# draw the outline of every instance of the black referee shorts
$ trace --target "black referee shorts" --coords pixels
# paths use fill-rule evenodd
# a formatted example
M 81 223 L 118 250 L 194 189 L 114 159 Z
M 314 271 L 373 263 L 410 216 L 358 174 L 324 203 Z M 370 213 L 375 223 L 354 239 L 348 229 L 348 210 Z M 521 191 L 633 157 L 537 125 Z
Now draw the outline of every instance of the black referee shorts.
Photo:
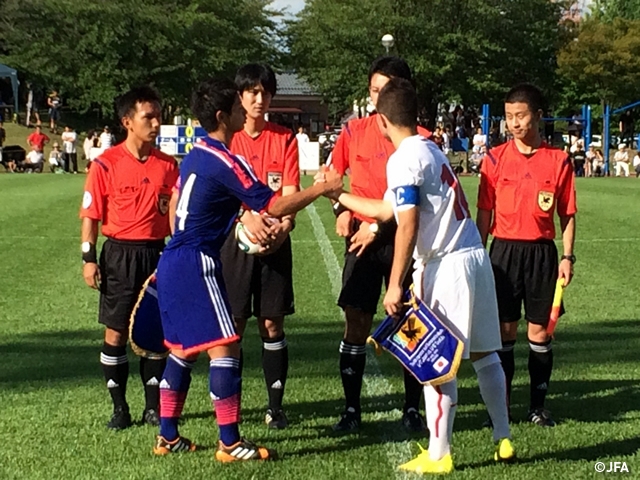
M 344 309 L 348 307 L 357 309 L 369 314 L 375 314 L 376 312 L 381 293 L 382 284 L 388 285 L 393 259 L 395 233 L 396 229 L 395 224 L 385 224 L 372 244 L 366 248 L 362 256 L 357 257 L 355 252 L 349 252 L 351 238 L 346 238 L 345 253 L 345 258 L 342 279 L 342 288 L 337 304 Z M 357 231 L 362 223 L 358 220 L 354 220 L 353 231 Z
M 101 276 L 99 311 L 99 323 L 116 330 L 125 330 L 129 329 L 130 316 L 140 294 L 142 286 L 148 277 L 155 271 L 162 251 L 164 247 L 164 240 L 150 241 L 126 241 L 111 239 L 107 239 L 102 248 L 99 261 Z
M 232 232 L 228 237 L 223 246 L 221 252 L 222 271 L 233 317 L 247 319 L 252 316 L 270 318 L 275 318 L 290 315 L 295 312 L 294 305 L 292 247 L 289 236 L 277 251 L 269 255 L 263 256 L 249 255 L 240 250 Z
M 521 317 L 522 307 L 524 302 L 525 319 L 532 323 L 546 326 L 549 320 L 558 274 L 558 253 L 555 243 L 549 240 L 531 241 L 524 241 L 504 240 L 496 238 L 492 243 L 490 249 L 490 257 L 494 273 L 495 279 L 500 321 L 506 323 L 518 321 Z M 560 313 L 564 313 L 563 306 Z

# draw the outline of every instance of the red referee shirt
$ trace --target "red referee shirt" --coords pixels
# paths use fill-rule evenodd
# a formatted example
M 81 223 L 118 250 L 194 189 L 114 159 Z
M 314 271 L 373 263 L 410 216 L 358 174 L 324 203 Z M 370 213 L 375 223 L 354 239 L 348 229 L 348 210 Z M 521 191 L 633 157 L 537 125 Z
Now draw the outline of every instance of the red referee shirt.
M 231 140 L 229 148 L 232 153 L 244 157 L 252 167 L 258 179 L 270 187 L 278 196 L 282 196 L 282 187 L 287 186 L 299 187 L 300 181 L 298 150 L 297 141 L 292 131 L 286 128 L 267 121 L 265 127 L 257 137 L 253 138 L 243 130 L 235 134 Z
M 176 161 L 171 157 L 153 148 L 147 160 L 142 162 L 135 158 L 126 147 L 124 142 L 107 150 L 93 162 L 85 184 L 85 191 L 79 217 L 102 221 L 102 235 L 121 240 L 156 240 L 163 239 L 170 234 L 168 210 L 172 189 L 178 179 L 179 171 Z
M 332 154 L 332 165 L 340 174 L 344 175 L 349 171 L 351 191 L 354 195 L 366 198 L 382 199 L 387 188 L 386 167 L 388 159 L 395 150 L 393 144 L 383 136 L 377 124 L 376 115 L 354 120 L 347 123 L 338 138 Z M 432 136 L 430 131 L 418 126 L 418 133 L 428 138 Z M 369 223 L 376 223 L 375 219 L 368 218 L 356 213 L 355 217 Z
M 479 191 L 478 208 L 495 212 L 490 232 L 495 238 L 517 240 L 533 240 L 546 239 L 551 240 L 555 239 L 554 210 L 561 216 L 573 216 L 577 211 L 573 168 L 567 153 L 543 143 L 533 155 L 527 156 L 520 153 L 513 140 L 491 150 L 484 158 L 481 169 L 481 177 Z

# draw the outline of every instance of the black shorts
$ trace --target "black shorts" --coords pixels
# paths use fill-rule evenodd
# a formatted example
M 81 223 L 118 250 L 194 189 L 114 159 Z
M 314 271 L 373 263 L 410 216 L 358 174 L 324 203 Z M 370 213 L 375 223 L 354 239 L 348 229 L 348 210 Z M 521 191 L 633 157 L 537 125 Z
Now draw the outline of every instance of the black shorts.
M 525 318 L 528 322 L 545 326 L 549 320 L 558 274 L 558 252 L 554 241 L 537 241 L 533 242 L 493 239 L 490 250 L 490 256 L 495 278 L 500 321 L 505 323 L 518 321 L 521 317 L 522 306 L 524 302 Z M 564 313 L 563 306 L 560 313 Z
M 222 270 L 233 317 L 247 319 L 252 316 L 270 318 L 275 318 L 290 315 L 295 312 L 294 306 L 292 248 L 290 236 L 277 251 L 269 255 L 263 256 L 248 255 L 239 249 L 233 233 L 225 241 L 221 251 Z
M 342 280 L 342 289 L 337 304 L 342 308 L 351 307 L 370 314 L 375 314 L 376 312 L 381 293 L 382 284 L 388 285 L 394 253 L 395 224 L 386 224 L 380 231 L 377 237 L 361 256 L 357 257 L 355 252 L 349 252 L 350 238 L 346 239 L 344 264 Z M 360 220 L 354 220 L 353 231 L 357 231 L 361 224 Z
M 164 240 L 150 241 L 123 241 L 111 239 L 107 239 L 102 248 L 99 260 L 101 275 L 99 314 L 99 323 L 116 330 L 125 330 L 129 328 L 130 317 L 145 281 L 156 269 L 161 253 L 164 247 Z

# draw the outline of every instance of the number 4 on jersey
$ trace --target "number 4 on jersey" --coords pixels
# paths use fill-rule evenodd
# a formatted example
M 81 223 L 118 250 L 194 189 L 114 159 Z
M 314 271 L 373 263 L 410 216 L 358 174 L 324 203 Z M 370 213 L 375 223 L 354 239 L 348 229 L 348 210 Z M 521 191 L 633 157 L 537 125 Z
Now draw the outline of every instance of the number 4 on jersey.
M 188 210 L 190 196 L 193 188 L 193 185 L 196 179 L 196 174 L 191 174 L 184 185 L 181 189 L 180 195 L 176 211 L 176 218 L 178 221 L 177 225 L 177 229 L 181 231 L 184 230 L 187 217 L 189 213 Z
M 443 183 L 447 185 L 454 190 L 454 210 L 456 218 L 459 222 L 466 218 L 470 218 L 471 216 L 467 200 L 456 176 L 446 164 L 442 164 L 442 168 L 441 179 Z

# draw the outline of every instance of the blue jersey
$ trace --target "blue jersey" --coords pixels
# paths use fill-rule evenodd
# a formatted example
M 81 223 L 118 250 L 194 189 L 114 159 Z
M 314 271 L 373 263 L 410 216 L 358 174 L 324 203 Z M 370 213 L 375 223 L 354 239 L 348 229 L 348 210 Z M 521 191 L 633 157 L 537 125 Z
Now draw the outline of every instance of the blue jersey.
M 180 165 L 180 193 L 176 213 L 174 235 L 164 251 L 169 251 L 185 247 L 203 252 L 207 255 L 216 258 L 233 225 L 242 204 L 255 211 L 263 211 L 274 197 L 273 190 L 258 180 L 248 163 L 241 157 L 232 154 L 222 142 L 207 137 L 197 142 Z

